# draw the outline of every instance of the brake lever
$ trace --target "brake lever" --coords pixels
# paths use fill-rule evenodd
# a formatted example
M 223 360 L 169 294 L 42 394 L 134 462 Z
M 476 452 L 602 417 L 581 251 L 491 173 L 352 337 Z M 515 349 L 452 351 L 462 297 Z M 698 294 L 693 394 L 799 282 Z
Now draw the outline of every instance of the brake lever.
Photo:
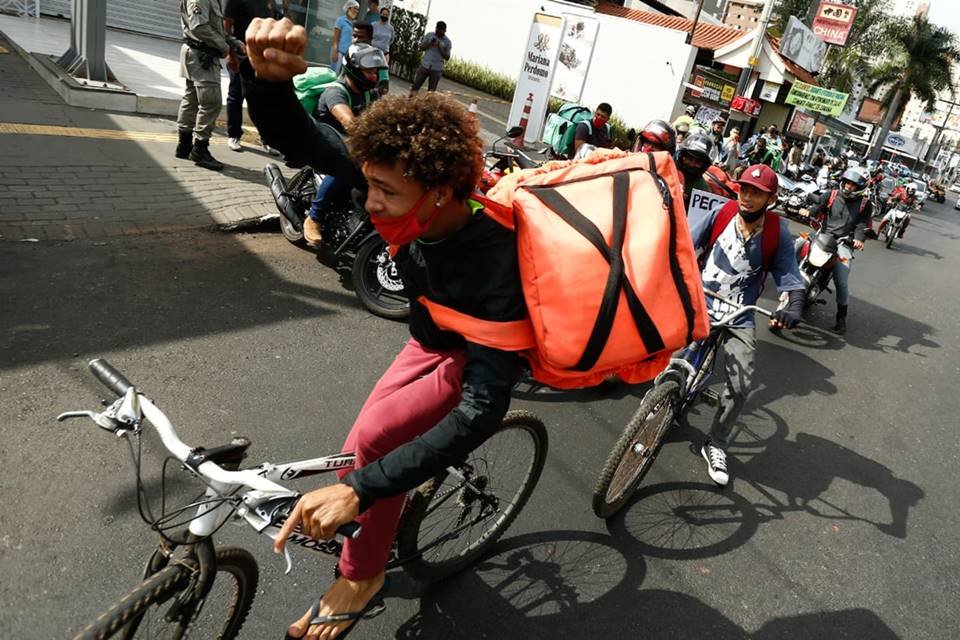
M 91 411 L 68 411 L 57 416 L 57 421 L 62 422 L 74 418 L 89 418 L 99 427 L 112 433 L 116 432 L 119 426 L 113 418 L 106 411 L 102 413 L 98 413 Z

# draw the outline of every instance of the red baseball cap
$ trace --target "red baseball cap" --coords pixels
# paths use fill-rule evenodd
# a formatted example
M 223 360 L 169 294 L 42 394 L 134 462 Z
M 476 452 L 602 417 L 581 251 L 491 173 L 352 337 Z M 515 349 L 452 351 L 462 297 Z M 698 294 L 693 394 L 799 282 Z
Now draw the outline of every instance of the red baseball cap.
M 777 193 L 778 187 L 778 178 L 775 172 L 769 166 L 760 164 L 748 167 L 742 174 L 737 182 L 742 185 L 747 184 L 767 193 Z

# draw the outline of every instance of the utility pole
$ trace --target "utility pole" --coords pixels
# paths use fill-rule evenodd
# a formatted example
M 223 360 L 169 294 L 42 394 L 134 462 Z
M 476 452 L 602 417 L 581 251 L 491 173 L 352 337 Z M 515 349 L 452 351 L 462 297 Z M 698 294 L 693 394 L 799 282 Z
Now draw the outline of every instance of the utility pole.
M 759 26 L 756 31 L 750 57 L 747 66 L 743 68 L 737 86 L 736 95 L 744 96 L 754 68 L 759 64 L 759 56 L 762 49 L 767 30 L 771 17 L 773 5 L 776 0 L 766 0 Z

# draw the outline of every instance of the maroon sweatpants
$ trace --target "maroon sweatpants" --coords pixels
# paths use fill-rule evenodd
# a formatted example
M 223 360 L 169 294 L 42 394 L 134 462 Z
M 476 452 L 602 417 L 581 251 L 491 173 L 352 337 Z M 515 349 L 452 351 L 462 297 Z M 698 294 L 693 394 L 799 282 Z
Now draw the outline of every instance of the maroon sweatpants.
M 343 447 L 344 452 L 356 452 L 355 468 L 359 468 L 382 457 L 394 449 L 431 429 L 460 403 L 461 383 L 465 359 L 462 351 L 435 351 L 427 349 L 414 339 L 410 339 L 378 382 L 360 411 Z M 339 566 L 342 575 L 352 580 L 368 579 L 384 571 L 406 496 L 402 494 L 391 498 L 376 500 L 372 506 L 356 519 L 363 529 L 357 540 L 345 540 Z M 348 469 L 340 472 L 341 477 L 348 473 Z

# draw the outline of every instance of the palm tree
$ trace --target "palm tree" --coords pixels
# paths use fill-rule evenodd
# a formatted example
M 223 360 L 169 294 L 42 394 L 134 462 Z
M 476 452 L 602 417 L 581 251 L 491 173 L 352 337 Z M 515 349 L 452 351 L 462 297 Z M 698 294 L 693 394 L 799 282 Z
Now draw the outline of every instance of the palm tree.
M 876 67 L 871 75 L 872 84 L 869 88 L 871 93 L 884 88 L 882 101 L 886 106 L 886 115 L 880 134 L 870 155 L 871 159 L 878 159 L 895 118 L 900 117 L 906 106 L 907 99 L 913 95 L 924 101 L 929 111 L 934 108 L 938 93 L 948 89 L 952 95 L 955 89 L 952 73 L 952 65 L 960 60 L 960 54 L 953 34 L 945 28 L 931 24 L 924 16 L 915 16 L 909 21 L 895 22 L 890 29 L 890 55 L 885 61 Z

